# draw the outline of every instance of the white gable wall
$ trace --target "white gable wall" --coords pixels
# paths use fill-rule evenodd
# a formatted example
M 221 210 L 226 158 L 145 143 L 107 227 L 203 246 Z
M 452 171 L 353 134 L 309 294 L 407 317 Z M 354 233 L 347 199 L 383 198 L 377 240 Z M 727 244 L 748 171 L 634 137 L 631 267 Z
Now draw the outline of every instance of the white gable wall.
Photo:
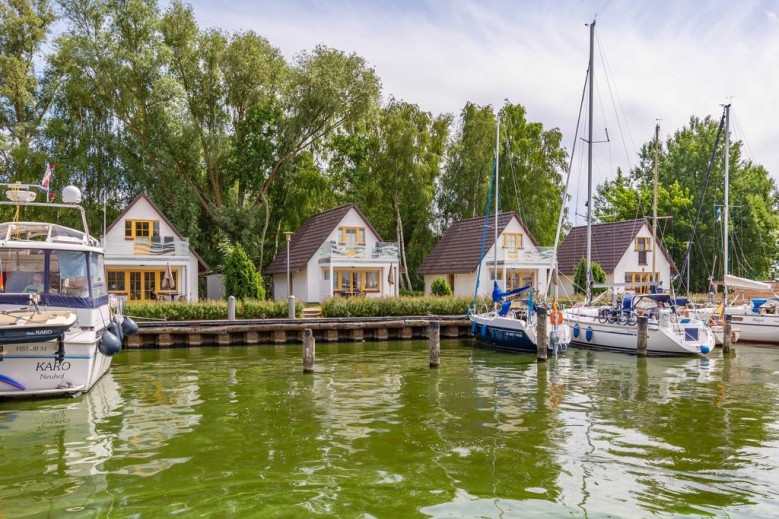
M 548 265 L 535 265 L 523 264 L 521 260 L 514 260 L 507 258 L 505 262 L 500 260 L 506 256 L 503 244 L 505 233 L 517 233 L 522 235 L 523 252 L 533 252 L 539 250 L 533 243 L 516 217 L 512 217 L 504 229 L 498 237 L 498 269 L 501 273 L 499 284 L 500 288 L 505 290 L 506 269 L 516 269 L 536 272 L 536 287 L 542 295 L 546 289 L 549 269 Z M 491 297 L 493 286 L 490 273 L 494 266 L 495 244 L 486 251 L 481 264 L 479 287 L 477 297 Z M 470 273 L 455 274 L 454 296 L 462 296 L 473 297 L 476 286 L 477 270 Z M 449 276 L 445 274 L 429 274 L 424 276 L 425 294 L 432 294 L 431 287 L 433 281 L 438 278 L 448 280 Z M 480 243 L 474 246 L 481 247 Z
M 179 294 L 185 296 L 187 300 L 197 301 L 199 297 L 198 282 L 198 258 L 189 250 L 186 255 L 163 255 L 135 254 L 133 240 L 125 240 L 125 220 L 151 220 L 159 222 L 159 235 L 173 237 L 178 240 L 176 232 L 168 225 L 164 219 L 145 198 L 139 197 L 115 225 L 107 233 L 104 239 L 106 270 L 138 268 L 140 270 L 166 268 L 168 264 L 179 273 L 179 284 L 176 288 Z
M 297 300 L 309 303 L 319 302 L 332 295 L 332 287 L 335 268 L 357 269 L 364 270 L 380 270 L 379 293 L 365 293 L 366 297 L 386 297 L 395 295 L 397 284 L 397 261 L 390 262 L 385 259 L 356 258 L 331 256 L 329 263 L 319 263 L 320 255 L 319 249 L 308 261 L 305 268 L 301 271 L 290 275 L 292 279 L 292 293 Z M 365 228 L 365 250 L 369 253 L 373 250 L 379 241 L 378 237 L 356 210 L 351 208 L 338 224 L 318 247 L 330 242 L 340 243 L 341 239 L 340 228 L 347 227 Z M 273 296 L 275 300 L 286 300 L 288 296 L 287 291 L 287 276 L 285 272 L 273 275 Z M 395 285 L 390 285 L 387 280 L 390 267 L 395 270 Z M 322 269 L 328 269 L 331 278 L 325 283 Z

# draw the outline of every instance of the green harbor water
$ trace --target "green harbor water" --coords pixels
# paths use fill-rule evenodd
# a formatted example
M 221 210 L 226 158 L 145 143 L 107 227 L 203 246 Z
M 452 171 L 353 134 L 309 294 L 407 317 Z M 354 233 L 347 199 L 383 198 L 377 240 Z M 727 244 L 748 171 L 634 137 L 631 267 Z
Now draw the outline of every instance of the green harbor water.
M 736 357 L 724 359 L 719 348 L 706 359 L 638 359 L 629 355 L 573 349 L 545 364 L 536 364 L 534 356 L 504 354 L 473 348 L 471 341 L 442 341 L 441 368 L 428 369 L 427 341 L 317 345 L 316 374 L 303 376 L 300 345 L 125 351 L 116 356 L 111 372 L 88 395 L 73 399 L 0 402 L 0 518 L 321 517 L 778 517 L 779 505 L 779 348 L 738 345 Z

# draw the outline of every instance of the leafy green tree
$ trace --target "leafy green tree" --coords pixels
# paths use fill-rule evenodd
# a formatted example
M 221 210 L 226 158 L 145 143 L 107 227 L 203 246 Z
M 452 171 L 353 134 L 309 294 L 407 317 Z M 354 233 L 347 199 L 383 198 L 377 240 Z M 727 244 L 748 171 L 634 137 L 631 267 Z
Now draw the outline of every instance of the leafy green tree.
M 35 71 L 36 60 L 45 60 L 42 50 L 47 40 L 47 35 L 56 17 L 49 0 L 15 0 L 0 2 L 0 172 L 6 180 L 38 183 L 43 174 L 47 159 L 44 150 L 35 145 L 40 136 L 58 83 L 56 76 Z
M 544 130 L 542 123 L 527 121 L 525 107 L 507 102 L 500 110 L 499 210 L 503 212 L 516 211 L 537 241 L 543 245 L 551 245 L 554 241 L 559 213 L 563 198 L 562 172 L 566 169 L 566 153 L 561 144 L 562 134 L 558 129 Z M 483 215 L 486 207 L 496 142 L 495 119 L 491 107 L 478 107 L 468 104 L 461 113 L 457 130 L 449 150 L 437 200 L 441 229 L 445 229 L 451 222 Z
M 409 103 L 391 99 L 383 109 L 372 137 L 367 159 L 367 165 L 370 176 L 368 181 L 356 191 L 356 200 L 362 200 L 365 194 L 375 200 L 376 204 L 361 204 L 367 217 L 385 238 L 394 237 L 399 245 L 400 262 L 402 266 L 401 288 L 421 288 L 423 281 L 416 273 L 416 268 L 433 245 L 432 225 L 433 221 L 432 206 L 437 178 L 440 173 L 447 138 L 450 119 L 448 115 L 434 116 Z
M 446 280 L 442 278 L 436 278 L 431 284 L 431 294 L 438 296 L 443 296 L 452 295 L 452 292 L 451 288 Z
M 720 136 L 709 184 L 704 192 L 705 179 L 720 124 L 717 119 L 691 117 L 689 125 L 677 131 L 660 144 L 658 151 L 658 168 L 659 184 L 658 215 L 665 217 L 658 229 L 658 234 L 678 267 L 682 267 L 688 244 L 692 238 L 690 273 L 692 291 L 704 292 L 710 290 L 709 278 L 722 279 L 723 233 L 722 222 L 718 215 L 724 201 L 724 134 Z M 737 140 L 731 143 L 729 162 L 730 188 L 730 273 L 751 278 L 766 278 L 779 257 L 779 248 L 776 237 L 779 233 L 779 194 L 775 183 L 764 168 L 742 158 L 742 143 Z M 655 142 L 653 138 L 642 146 L 639 165 L 626 177 L 619 171 L 616 179 L 599 185 L 594 203 L 595 215 L 603 221 L 614 221 L 644 217 L 651 218 L 652 210 Z M 702 203 L 701 217 L 694 234 L 692 232 L 698 207 Z M 679 279 L 686 282 L 686 275 Z
M 261 299 L 265 299 L 265 290 L 262 283 L 262 279 L 255 266 L 240 244 L 231 244 L 224 242 L 219 246 L 225 255 L 225 260 L 223 272 L 225 289 L 228 296 L 231 295 L 239 299 L 244 299 L 248 298 Z
M 576 268 L 574 278 L 574 293 L 586 293 L 587 281 L 587 265 L 586 258 L 582 258 Z M 591 268 L 593 280 L 594 283 L 605 283 L 606 279 L 606 275 L 601 266 L 596 262 L 591 262 Z M 593 288 L 592 291 L 593 295 L 599 294 L 605 291 L 605 288 Z

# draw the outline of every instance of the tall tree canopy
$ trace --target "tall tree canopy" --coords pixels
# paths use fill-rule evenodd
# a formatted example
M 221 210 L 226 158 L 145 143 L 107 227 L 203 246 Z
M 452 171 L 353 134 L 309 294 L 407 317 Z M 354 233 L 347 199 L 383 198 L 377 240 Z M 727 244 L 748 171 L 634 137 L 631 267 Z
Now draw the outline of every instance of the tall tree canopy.
M 527 121 L 525 107 L 507 102 L 500 111 L 500 127 L 499 208 L 500 212 L 517 211 L 539 244 L 549 245 L 553 243 L 564 190 L 562 179 L 567 154 L 561 145 L 562 135 L 558 129 L 544 130 L 542 123 Z M 461 113 L 458 127 L 450 146 L 437 200 L 442 229 L 452 222 L 484 214 L 486 206 L 496 140 L 496 122 L 491 107 L 479 107 L 468 103 Z
M 660 144 L 658 166 L 659 188 L 658 215 L 671 217 L 659 226 L 658 236 L 669 250 L 678 267 L 682 266 L 699 204 L 703 204 L 691 251 L 690 279 L 693 291 L 710 291 L 709 278 L 722 279 L 723 235 L 721 212 L 724 201 L 724 134 L 720 139 L 715 155 L 710 182 L 701 202 L 706 175 L 719 127 L 719 119 L 691 117 L 689 125 L 677 131 Z M 731 243 L 729 273 L 757 279 L 767 277 L 779 256 L 779 193 L 774 182 L 763 167 L 742 158 L 742 141 L 737 140 L 730 145 L 729 167 L 730 183 L 730 229 Z M 639 165 L 626 177 L 619 172 L 616 179 L 599 185 L 594 203 L 595 213 L 601 221 L 614 221 L 644 217 L 651 218 L 652 213 L 655 143 L 652 139 L 641 148 Z

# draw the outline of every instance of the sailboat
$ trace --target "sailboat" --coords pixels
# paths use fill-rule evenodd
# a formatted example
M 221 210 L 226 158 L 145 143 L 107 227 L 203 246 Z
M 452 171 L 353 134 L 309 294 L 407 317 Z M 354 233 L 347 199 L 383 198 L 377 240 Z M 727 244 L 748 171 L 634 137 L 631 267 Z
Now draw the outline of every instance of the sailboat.
M 498 175 L 500 148 L 499 142 L 500 122 L 498 117 L 496 129 L 496 146 L 492 180 L 495 188 L 494 240 L 492 251 L 494 260 L 492 300 L 492 306 L 481 312 L 476 309 L 476 302 L 481 274 L 481 267 L 485 257 L 484 247 L 486 240 L 489 218 L 489 202 L 485 219 L 482 248 L 474 296 L 473 308 L 468 308 L 468 316 L 472 323 L 472 331 L 478 345 L 497 350 L 515 352 L 537 352 L 538 339 L 537 332 L 538 320 L 537 305 L 533 297 L 533 288 L 531 284 L 509 291 L 503 291 L 498 284 L 498 254 L 500 219 L 498 204 Z M 548 348 L 555 353 L 567 350 L 571 337 L 570 329 L 563 321 L 563 313 L 559 310 L 554 302 L 547 318 Z M 526 293 L 528 298 L 520 300 L 512 298 Z
M 593 282 L 591 267 L 592 258 L 592 174 L 593 114 L 594 56 L 594 36 L 595 20 L 590 26 L 589 63 L 588 172 L 587 237 L 586 257 L 587 271 L 585 304 L 563 311 L 565 321 L 572 329 L 571 344 L 585 348 L 611 350 L 636 354 L 638 347 L 638 336 L 637 317 L 641 312 L 648 316 L 647 355 L 697 355 L 709 353 L 714 347 L 714 338 L 712 332 L 700 319 L 679 317 L 674 308 L 675 298 L 668 294 L 657 293 L 638 296 L 625 295 L 620 304 L 608 305 L 596 305 L 592 298 Z M 654 242 L 654 250 L 658 250 Z
M 730 275 L 728 266 L 729 242 L 729 137 L 730 104 L 725 106 L 725 190 L 723 214 L 723 234 L 724 254 L 723 258 L 724 272 L 724 282 L 723 315 L 730 315 L 733 325 L 740 329 L 740 341 L 779 344 L 779 298 L 774 292 L 770 284 Z M 745 291 L 761 291 L 772 295 L 771 297 L 751 298 L 749 303 L 744 303 L 737 305 L 728 305 L 728 292 L 729 288 Z

